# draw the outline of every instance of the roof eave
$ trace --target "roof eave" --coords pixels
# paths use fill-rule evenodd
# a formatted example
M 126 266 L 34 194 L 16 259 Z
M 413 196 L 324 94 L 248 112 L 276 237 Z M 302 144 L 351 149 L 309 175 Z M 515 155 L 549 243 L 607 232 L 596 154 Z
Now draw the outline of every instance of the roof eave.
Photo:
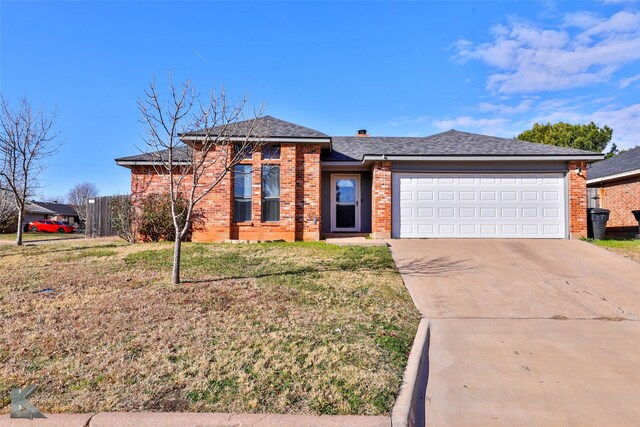
M 605 176 L 597 178 L 589 179 L 585 182 L 588 184 L 592 184 L 621 179 L 632 177 L 636 175 L 640 175 L 640 169 L 635 169 L 637 170 L 633 170 Z M 588 175 L 588 170 L 587 173 Z
M 362 158 L 362 162 L 377 161 L 589 161 L 602 160 L 605 156 L 601 154 L 586 155 L 582 154 L 578 155 L 477 155 L 473 156 L 465 155 L 391 155 L 365 154 Z
M 127 160 L 115 159 L 116 164 L 120 166 L 130 168 L 136 166 L 162 166 L 166 164 L 162 161 L 140 160 Z M 174 159 L 173 164 L 175 166 L 187 166 L 191 163 L 187 161 L 175 161 Z

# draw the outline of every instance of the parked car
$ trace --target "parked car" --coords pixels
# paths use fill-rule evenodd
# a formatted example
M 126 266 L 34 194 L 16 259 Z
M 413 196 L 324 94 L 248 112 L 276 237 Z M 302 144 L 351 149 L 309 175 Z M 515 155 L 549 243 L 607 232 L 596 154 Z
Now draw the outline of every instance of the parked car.
M 75 232 L 76 228 L 65 223 L 60 221 L 46 220 L 42 220 L 28 223 L 28 230 L 32 232 L 71 233 Z

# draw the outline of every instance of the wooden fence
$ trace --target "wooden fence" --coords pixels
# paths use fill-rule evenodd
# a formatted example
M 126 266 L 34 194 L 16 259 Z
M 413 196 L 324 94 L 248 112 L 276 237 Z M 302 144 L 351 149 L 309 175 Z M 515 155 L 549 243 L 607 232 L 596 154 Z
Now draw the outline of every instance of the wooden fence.
M 113 226 L 112 215 L 112 204 L 114 201 L 119 199 L 128 200 L 130 196 L 128 195 L 115 195 L 113 196 L 105 196 L 92 198 L 88 200 L 87 207 L 87 215 L 85 229 L 85 234 L 87 238 L 94 237 L 102 237 L 119 235 Z
M 588 208 L 599 208 L 600 206 L 600 200 L 598 192 L 599 188 L 587 188 L 587 200 Z

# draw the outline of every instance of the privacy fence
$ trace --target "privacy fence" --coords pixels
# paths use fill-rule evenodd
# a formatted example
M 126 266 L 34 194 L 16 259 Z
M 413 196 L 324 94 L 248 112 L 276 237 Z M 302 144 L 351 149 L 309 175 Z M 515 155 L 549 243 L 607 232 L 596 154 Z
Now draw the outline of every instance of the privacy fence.
M 599 208 L 600 206 L 599 200 L 598 189 L 596 188 L 587 188 L 587 202 L 588 208 Z
M 130 195 L 115 195 L 113 196 L 105 196 L 92 198 L 87 201 L 87 215 L 85 229 L 86 238 L 97 237 L 114 236 L 118 235 L 118 230 L 114 227 L 113 206 L 119 203 L 121 205 L 129 200 Z

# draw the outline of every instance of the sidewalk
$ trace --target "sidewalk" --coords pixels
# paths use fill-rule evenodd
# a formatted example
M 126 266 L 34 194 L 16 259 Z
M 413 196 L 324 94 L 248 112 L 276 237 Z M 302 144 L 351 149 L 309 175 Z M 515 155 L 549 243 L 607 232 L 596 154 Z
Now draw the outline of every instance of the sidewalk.
M 81 414 L 45 414 L 48 419 L 10 419 L 9 415 L 0 415 L 0 427 L 28 426 L 33 427 L 255 427 L 335 427 L 342 426 L 365 427 L 391 427 L 390 417 L 380 416 L 326 416 L 271 414 L 240 414 L 204 413 L 122 412 L 113 413 Z

